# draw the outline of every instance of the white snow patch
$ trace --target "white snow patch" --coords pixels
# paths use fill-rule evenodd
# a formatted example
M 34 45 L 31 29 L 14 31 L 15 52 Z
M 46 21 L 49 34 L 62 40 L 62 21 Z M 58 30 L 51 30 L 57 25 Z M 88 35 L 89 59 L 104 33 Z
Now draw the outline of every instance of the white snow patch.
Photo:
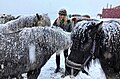
M 4 64 L 1 64 L 1 69 L 5 68 L 4 67 Z
M 36 60 L 35 47 L 35 45 L 34 44 L 30 44 L 29 47 L 29 57 L 30 63 L 34 63 Z

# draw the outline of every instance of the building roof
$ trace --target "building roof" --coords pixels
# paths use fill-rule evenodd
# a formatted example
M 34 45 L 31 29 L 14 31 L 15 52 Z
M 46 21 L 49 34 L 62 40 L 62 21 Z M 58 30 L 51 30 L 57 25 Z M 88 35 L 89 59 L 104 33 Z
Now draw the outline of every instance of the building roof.
M 120 9 L 120 5 L 113 8 L 117 9 Z
M 102 10 L 102 18 L 120 18 L 120 5 L 118 6 L 117 6 L 113 8 L 107 8 Z

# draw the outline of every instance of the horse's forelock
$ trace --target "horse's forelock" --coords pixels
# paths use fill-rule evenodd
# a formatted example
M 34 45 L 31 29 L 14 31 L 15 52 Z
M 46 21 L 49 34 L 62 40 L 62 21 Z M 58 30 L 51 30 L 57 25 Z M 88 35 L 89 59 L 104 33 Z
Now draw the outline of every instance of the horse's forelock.
M 75 27 L 74 30 L 78 30 L 81 29 L 85 30 L 91 28 L 92 28 L 92 25 L 94 27 L 97 22 L 93 21 L 80 21 L 82 22 L 78 22 Z
M 78 38 L 83 39 L 84 42 L 85 38 L 90 37 L 89 33 L 90 33 L 92 28 L 95 26 L 96 22 L 90 21 L 82 21 L 78 23 L 74 29 L 72 33 L 72 38 L 75 38 L 76 36 L 76 39 L 80 39 Z

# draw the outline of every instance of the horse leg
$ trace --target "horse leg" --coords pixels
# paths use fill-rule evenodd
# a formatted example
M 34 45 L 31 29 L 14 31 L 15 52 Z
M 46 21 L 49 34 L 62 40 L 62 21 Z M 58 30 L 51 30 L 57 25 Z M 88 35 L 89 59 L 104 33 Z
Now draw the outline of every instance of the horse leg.
M 40 69 L 34 69 L 36 70 L 32 70 L 27 73 L 27 79 L 37 79 L 37 77 L 38 77 L 40 73 Z
M 59 72 L 60 70 L 60 55 L 56 55 L 56 64 L 57 68 L 55 69 L 55 73 Z
M 64 54 L 65 62 L 66 63 L 66 58 L 68 57 L 68 49 L 66 50 L 64 50 Z M 67 67 L 66 66 L 66 64 L 65 65 L 65 71 L 66 69 L 67 68 L 67 70 L 71 70 L 71 68 Z M 65 72 L 65 75 L 68 75 L 71 74 L 66 71 Z
M 65 50 L 64 51 L 64 55 L 65 61 L 66 63 L 66 59 L 68 56 L 68 49 L 67 49 Z
M 64 50 L 64 54 L 65 62 L 66 64 L 66 59 L 68 56 L 68 49 L 66 50 Z M 65 68 L 66 70 L 66 66 L 65 64 Z

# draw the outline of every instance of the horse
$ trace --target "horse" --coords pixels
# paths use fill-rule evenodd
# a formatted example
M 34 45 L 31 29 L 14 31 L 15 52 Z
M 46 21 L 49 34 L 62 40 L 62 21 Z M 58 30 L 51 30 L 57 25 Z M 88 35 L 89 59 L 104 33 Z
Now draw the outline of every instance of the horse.
M 77 23 L 71 34 L 71 39 L 73 42 L 71 49 L 71 50 L 70 54 L 66 60 L 66 66 L 65 73 L 66 77 L 67 75 L 78 76 L 76 75 L 81 71 L 86 74 L 89 75 L 89 73 L 83 68 L 87 67 L 89 70 L 91 60 L 94 59 L 99 59 L 101 66 L 105 74 L 107 79 L 120 79 L 120 26 L 119 22 L 117 22 L 112 20 L 110 21 L 82 21 Z
M 21 16 L 17 16 L 17 17 L 7 14 L 3 14 L 1 15 L 0 16 L 0 24 L 4 24 L 9 21 L 14 20 L 20 17 Z
M 47 14 L 41 14 L 43 15 L 35 14 L 37 15 L 27 16 L 22 16 L 17 19 L 13 20 L 10 21 L 4 24 L 0 24 L 0 36 L 4 37 L 2 36 L 4 35 L 8 35 L 14 33 L 18 33 L 23 29 L 26 27 L 31 28 L 31 27 L 42 26 L 50 26 L 51 24 L 50 19 Z M 0 64 L 0 68 L 1 68 L 5 65 Z M 2 39 L 1 37 L 0 42 Z M 2 48 L 1 49 L 2 51 Z
M 26 73 L 27 73 L 27 78 L 30 79 L 37 79 L 37 78 L 39 74 L 41 69 L 50 58 L 55 52 L 58 54 L 59 54 L 61 50 L 67 49 L 71 46 L 72 42 L 70 36 L 71 34 L 67 32 L 66 32 L 59 28 L 49 27 L 44 27 L 38 26 L 40 27 L 24 28 L 18 32 L 6 33 L 0 33 L 0 79 L 6 79 L 17 78 L 21 79 L 21 74 Z
M 51 22 L 50 19 L 47 14 L 43 14 L 39 15 L 37 12 L 36 15 L 26 16 L 22 16 L 17 19 L 9 21 L 8 22 L 4 24 L 0 24 L 0 34 L 1 32 L 4 33 L 8 33 L 12 32 L 17 31 L 25 27 L 29 27 L 42 26 L 51 26 Z
M 92 20 L 92 19 L 90 19 L 90 15 L 85 15 L 73 14 L 74 15 L 70 15 L 71 20 L 72 24 L 72 28 L 74 28 L 76 24 L 80 21 L 84 20 Z M 93 19 L 93 21 L 94 20 L 96 19 Z

